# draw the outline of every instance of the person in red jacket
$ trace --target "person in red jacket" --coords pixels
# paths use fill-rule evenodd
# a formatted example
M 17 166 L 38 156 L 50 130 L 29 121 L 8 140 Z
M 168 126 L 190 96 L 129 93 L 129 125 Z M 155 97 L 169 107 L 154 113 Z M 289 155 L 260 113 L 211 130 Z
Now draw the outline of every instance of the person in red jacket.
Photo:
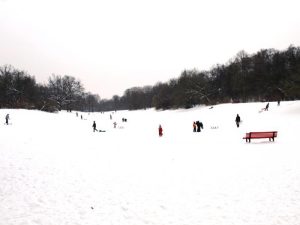
M 159 127 L 158 132 L 159 130 L 159 136 L 161 137 L 163 134 L 163 130 L 160 124 Z

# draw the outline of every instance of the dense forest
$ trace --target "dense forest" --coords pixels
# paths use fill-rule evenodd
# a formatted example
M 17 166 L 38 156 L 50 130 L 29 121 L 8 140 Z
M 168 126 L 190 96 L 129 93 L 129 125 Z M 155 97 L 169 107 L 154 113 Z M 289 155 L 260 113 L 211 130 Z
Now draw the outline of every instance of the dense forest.
M 215 65 L 210 71 L 184 70 L 177 79 L 172 79 L 165 83 L 160 82 L 153 86 L 133 87 L 126 90 L 122 96 L 113 95 L 112 99 L 102 99 L 97 95 L 85 91 L 83 86 L 80 81 L 71 76 L 65 75 L 53 75 L 48 79 L 48 83 L 43 85 L 36 83 L 35 78 L 24 71 L 19 70 L 10 65 L 5 65 L 0 68 L 0 108 L 21 108 L 42 110 L 52 112 L 62 110 L 95 111 L 106 111 L 126 109 L 133 110 L 154 107 L 157 109 L 165 109 L 188 108 L 201 104 L 211 105 L 219 103 L 261 101 L 293 100 L 300 99 L 300 47 L 289 46 L 286 50 L 282 51 L 271 49 L 264 49 L 254 54 L 250 55 L 243 51 L 241 51 L 224 65 Z

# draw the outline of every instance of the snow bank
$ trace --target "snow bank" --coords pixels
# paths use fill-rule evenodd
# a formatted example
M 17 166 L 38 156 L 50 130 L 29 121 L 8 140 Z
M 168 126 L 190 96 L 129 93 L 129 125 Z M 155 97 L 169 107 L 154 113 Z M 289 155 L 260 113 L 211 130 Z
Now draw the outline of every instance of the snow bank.
M 79 113 L 78 118 L 75 112 L 46 113 L 37 111 L 0 109 L 0 120 L 9 112 L 11 125 L 0 124 L 0 225 L 32 225 L 36 224 L 49 225 L 89 225 L 109 224 L 136 225 L 150 224 L 181 225 L 273 225 L 277 224 L 296 225 L 300 224 L 300 171 L 298 141 L 300 108 L 300 101 L 282 102 L 280 106 L 271 101 L 269 111 L 259 112 L 266 103 L 228 104 L 217 105 L 212 108 L 203 106 L 187 110 L 159 111 L 152 110 L 124 111 L 105 113 Z M 254 140 L 249 144 L 242 139 L 247 131 L 278 130 L 278 136 L 273 143 L 266 139 Z M 203 121 L 204 129 L 199 133 L 192 133 L 192 123 L 197 120 Z M 242 122 L 240 128 L 236 127 L 234 120 L 237 113 L 241 116 Z M 92 132 L 92 121 L 97 122 L 97 128 L 107 132 Z M 163 126 L 165 136 L 158 138 L 158 124 Z M 112 128 L 114 120 L 118 124 L 116 129 Z M 127 122 L 122 122 L 121 118 L 127 118 Z

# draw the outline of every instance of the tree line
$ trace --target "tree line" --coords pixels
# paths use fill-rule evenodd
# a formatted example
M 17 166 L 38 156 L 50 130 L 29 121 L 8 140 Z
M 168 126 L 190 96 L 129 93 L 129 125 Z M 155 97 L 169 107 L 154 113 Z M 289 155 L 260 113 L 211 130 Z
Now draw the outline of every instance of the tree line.
M 52 112 L 63 110 L 69 110 L 92 111 L 92 108 L 98 103 L 100 98 L 99 96 L 84 92 L 84 88 L 80 81 L 71 76 L 52 75 L 48 80 L 48 84 L 40 84 L 36 83 L 35 78 L 23 71 L 16 69 L 10 65 L 5 65 L 0 68 L 0 108 L 18 108 L 35 109 Z
M 89 111 L 106 111 L 127 109 L 131 110 L 151 108 L 162 109 L 190 108 L 200 104 L 212 105 L 217 103 L 262 101 L 295 100 L 300 98 L 300 47 L 289 46 L 286 50 L 281 51 L 273 49 L 263 49 L 252 55 L 248 54 L 244 51 L 241 51 L 224 65 L 218 64 L 207 71 L 199 71 L 195 69 L 183 71 L 178 78 L 172 79 L 165 83 L 159 82 L 153 86 L 133 87 L 126 90 L 122 96 L 115 95 L 110 99 L 101 99 L 100 96 L 84 91 L 84 88 L 80 81 L 71 76 L 52 75 L 48 80 L 48 84 L 42 85 L 36 83 L 35 78 L 24 72 L 7 65 L 0 67 L 0 107 L 11 108 L 19 108 L 36 109 L 48 111 L 68 110 Z
M 153 86 L 137 87 L 130 88 L 125 91 L 123 97 L 115 96 L 110 100 L 106 101 L 102 108 L 108 110 L 129 109 L 133 110 L 154 107 L 158 109 L 190 108 L 200 104 L 212 105 L 217 103 L 240 102 L 267 101 L 290 100 L 295 100 L 300 98 L 300 47 L 289 46 L 286 50 L 281 51 L 273 49 L 263 49 L 252 55 L 248 54 L 243 50 L 239 52 L 230 60 L 224 65 L 217 64 L 208 71 L 199 71 L 195 69 L 183 71 L 178 78 L 170 80 L 164 83 L 160 82 Z

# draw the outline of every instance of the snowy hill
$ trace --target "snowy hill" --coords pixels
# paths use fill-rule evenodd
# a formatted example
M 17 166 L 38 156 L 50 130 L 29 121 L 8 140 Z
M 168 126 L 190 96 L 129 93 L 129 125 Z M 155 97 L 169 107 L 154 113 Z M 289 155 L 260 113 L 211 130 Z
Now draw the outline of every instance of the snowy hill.
M 97 225 L 101 224 L 130 225 L 152 224 L 157 225 L 276 225 L 300 225 L 300 156 L 298 144 L 300 121 L 300 101 L 281 102 L 281 106 L 271 101 L 269 111 L 260 111 L 266 103 L 228 104 L 217 105 L 212 108 L 203 106 L 187 110 L 159 111 L 152 110 L 122 111 L 106 113 L 79 113 L 78 118 L 75 112 L 48 113 L 37 111 L 17 109 L 0 109 L 0 117 L 3 121 L 0 126 L 0 225 L 58 225 Z M 278 136 L 273 143 L 265 139 L 258 139 L 248 143 L 242 138 L 248 131 L 272 131 L 278 131 Z M 204 129 L 199 133 L 192 132 L 192 123 L 197 120 L 203 121 Z M 238 129 L 235 124 L 235 117 L 237 113 L 241 116 L 242 122 Z M 107 132 L 92 132 L 92 121 L 97 122 L 97 128 Z M 164 133 L 163 137 L 158 137 L 158 124 L 163 126 Z M 4 125 L 6 113 L 10 114 L 10 125 Z M 122 118 L 126 118 L 128 122 L 122 122 Z M 117 128 L 112 127 L 116 120 Z

